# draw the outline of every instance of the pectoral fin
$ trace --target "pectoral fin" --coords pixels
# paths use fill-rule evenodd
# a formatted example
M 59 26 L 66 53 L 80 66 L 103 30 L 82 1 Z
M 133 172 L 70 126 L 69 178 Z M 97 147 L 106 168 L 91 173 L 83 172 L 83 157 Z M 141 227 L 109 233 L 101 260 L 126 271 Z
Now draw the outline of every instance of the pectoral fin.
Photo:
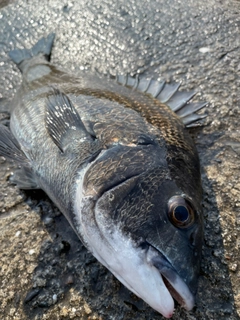
M 47 100 L 45 124 L 48 132 L 53 141 L 58 147 L 62 153 L 70 155 L 73 154 L 81 154 L 84 159 L 89 155 L 90 156 L 99 150 L 99 146 L 95 139 L 86 129 L 80 117 L 73 104 L 68 97 L 68 96 L 56 89 L 53 89 L 53 94 L 49 96 Z

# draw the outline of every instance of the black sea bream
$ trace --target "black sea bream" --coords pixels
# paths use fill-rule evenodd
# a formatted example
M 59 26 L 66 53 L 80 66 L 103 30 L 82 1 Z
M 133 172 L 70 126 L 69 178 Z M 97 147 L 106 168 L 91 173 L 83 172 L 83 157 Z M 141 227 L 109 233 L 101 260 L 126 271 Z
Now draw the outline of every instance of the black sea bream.
M 102 78 L 98 75 L 85 73 L 77 77 L 61 70 L 49 63 L 54 34 L 48 36 L 42 39 L 31 49 L 17 50 L 11 51 L 9 55 L 22 72 L 23 80 L 21 87 L 9 105 L 11 115 L 10 130 L 6 126 L 0 125 L 0 154 L 7 158 L 14 159 L 20 167 L 13 176 L 13 182 L 23 189 L 43 189 L 66 217 L 79 238 L 94 256 L 105 266 L 130 290 L 167 318 L 172 316 L 174 309 L 174 299 L 187 310 L 193 309 L 200 266 L 203 229 L 201 202 L 202 192 L 198 157 L 196 149 L 187 129 L 203 117 L 195 112 L 203 107 L 205 103 L 188 103 L 195 93 L 178 91 L 179 85 L 125 76 Z

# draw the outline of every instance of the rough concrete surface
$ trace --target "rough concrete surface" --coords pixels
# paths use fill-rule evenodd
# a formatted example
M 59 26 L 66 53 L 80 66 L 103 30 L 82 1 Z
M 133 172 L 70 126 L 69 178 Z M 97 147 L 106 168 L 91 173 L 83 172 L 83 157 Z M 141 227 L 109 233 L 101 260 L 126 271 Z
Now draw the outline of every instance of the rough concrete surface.
M 209 101 L 208 116 L 205 127 L 193 132 L 200 155 L 204 195 L 205 239 L 196 308 L 188 313 L 177 306 L 173 319 L 239 319 L 240 313 L 240 131 L 240 1 L 210 0 L 206 2 L 197 0 L 121 1 L 108 0 L 56 1 L 18 0 L 20 1 L 0 1 L 0 97 L 11 98 L 22 80 L 20 73 L 8 57 L 7 52 L 12 49 L 30 47 L 42 36 L 55 31 L 56 37 L 52 55 L 52 62 L 74 72 L 80 72 L 84 69 L 96 69 L 100 72 L 142 74 L 163 78 L 169 81 L 181 81 L 184 89 L 197 89 L 200 93 L 195 99 Z M 15 166 L 1 158 L 0 169 L 0 319 L 20 319 L 162 319 L 162 317 L 126 289 L 102 266 L 84 248 L 64 218 L 42 191 L 23 192 L 10 184 L 9 177 Z M 0 114 L 1 123 L 9 122 L 7 116 Z

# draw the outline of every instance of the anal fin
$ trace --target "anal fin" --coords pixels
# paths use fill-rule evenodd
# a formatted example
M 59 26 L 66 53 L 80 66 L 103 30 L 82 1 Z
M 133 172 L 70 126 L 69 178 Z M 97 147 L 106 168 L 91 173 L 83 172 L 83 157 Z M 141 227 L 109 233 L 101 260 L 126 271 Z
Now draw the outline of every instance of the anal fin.
M 10 181 L 15 184 L 21 189 L 37 189 L 39 188 L 35 179 L 34 173 L 31 168 L 31 162 L 24 153 L 21 149 L 16 139 L 8 128 L 0 124 L 0 155 L 7 159 L 15 161 L 21 168 L 16 170 Z
M 30 161 L 29 160 L 21 149 L 18 143 L 18 142 L 11 132 L 6 126 L 2 125 L 0 125 L 0 155 L 8 159 L 13 160 L 20 164 L 25 165 L 30 165 Z

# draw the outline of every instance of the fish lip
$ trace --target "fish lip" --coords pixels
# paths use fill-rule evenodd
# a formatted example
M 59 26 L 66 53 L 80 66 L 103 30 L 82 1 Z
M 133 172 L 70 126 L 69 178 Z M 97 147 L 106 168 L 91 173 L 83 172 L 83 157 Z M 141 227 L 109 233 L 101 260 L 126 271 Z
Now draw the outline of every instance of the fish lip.
M 169 292 L 174 299 L 184 308 L 189 311 L 193 308 L 195 304 L 195 300 L 194 296 L 187 285 L 184 281 L 178 274 L 176 270 L 162 252 L 161 252 L 150 244 L 149 243 L 148 256 L 148 261 L 150 258 L 150 263 L 158 270 L 162 277 L 164 283 Z
M 167 277 L 164 276 L 162 272 L 161 274 L 162 278 L 165 285 L 169 292 L 175 301 L 176 300 L 179 304 L 180 305 L 189 311 L 190 310 L 193 308 L 189 309 L 189 308 L 186 303 L 184 299 L 175 289 L 168 280 Z

